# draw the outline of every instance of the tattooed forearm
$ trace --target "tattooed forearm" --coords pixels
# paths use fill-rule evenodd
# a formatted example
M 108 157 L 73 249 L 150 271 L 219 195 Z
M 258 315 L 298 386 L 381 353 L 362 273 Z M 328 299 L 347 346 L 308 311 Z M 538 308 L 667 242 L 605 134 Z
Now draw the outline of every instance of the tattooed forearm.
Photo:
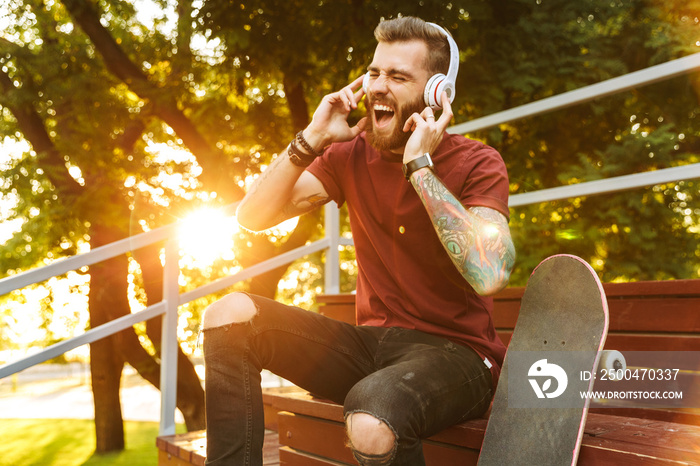
M 263 184 L 267 178 L 271 176 L 274 172 L 277 166 L 282 164 L 284 157 L 278 155 L 267 168 L 263 171 L 260 174 L 248 191 L 245 198 L 251 199 L 258 195 L 259 186 Z
M 479 294 L 493 294 L 506 286 L 515 260 L 515 252 L 506 218 L 501 213 L 486 207 L 474 207 L 466 209 L 435 175 L 432 171 L 425 170 L 412 175 L 411 182 L 418 193 L 432 220 L 436 232 L 446 251 L 460 273 Z

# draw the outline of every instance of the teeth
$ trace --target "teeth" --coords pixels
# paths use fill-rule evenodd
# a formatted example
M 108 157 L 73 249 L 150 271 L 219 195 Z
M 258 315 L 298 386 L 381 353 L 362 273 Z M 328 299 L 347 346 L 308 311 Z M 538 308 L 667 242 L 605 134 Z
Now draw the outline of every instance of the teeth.
M 376 111 L 393 112 L 393 109 L 387 106 L 383 105 L 375 104 L 373 108 Z

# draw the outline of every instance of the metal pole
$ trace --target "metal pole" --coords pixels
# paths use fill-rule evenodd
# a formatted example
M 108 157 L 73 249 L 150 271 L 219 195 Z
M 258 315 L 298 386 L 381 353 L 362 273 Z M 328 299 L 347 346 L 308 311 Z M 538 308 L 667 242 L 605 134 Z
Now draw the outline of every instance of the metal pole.
M 339 208 L 335 202 L 329 202 L 325 207 L 325 235 L 329 242 L 328 248 L 326 252 L 325 271 L 324 270 L 325 290 L 325 294 L 338 294 L 340 291 L 340 270 L 339 259 L 340 229 Z
M 165 248 L 164 287 L 163 294 L 165 305 L 165 312 L 163 316 L 162 333 L 160 381 L 161 400 L 160 435 L 175 435 L 175 417 L 177 390 L 177 370 L 178 344 L 177 335 L 179 291 L 179 248 L 177 238 L 173 237 L 167 241 Z

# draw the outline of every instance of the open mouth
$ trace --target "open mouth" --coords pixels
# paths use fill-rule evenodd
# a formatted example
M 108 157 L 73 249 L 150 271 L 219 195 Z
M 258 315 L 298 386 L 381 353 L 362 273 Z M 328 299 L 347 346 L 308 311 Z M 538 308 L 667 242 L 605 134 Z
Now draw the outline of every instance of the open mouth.
M 378 128 L 384 127 L 388 125 L 391 121 L 395 113 L 391 107 L 384 105 L 379 104 L 375 104 L 373 107 L 375 123 Z

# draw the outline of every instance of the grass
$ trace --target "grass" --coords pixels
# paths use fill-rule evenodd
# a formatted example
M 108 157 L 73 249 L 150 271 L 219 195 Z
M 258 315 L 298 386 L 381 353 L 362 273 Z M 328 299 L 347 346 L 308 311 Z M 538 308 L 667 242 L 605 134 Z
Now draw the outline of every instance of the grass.
M 125 465 L 132 466 L 151 466 L 157 464 L 158 451 L 155 444 L 158 433 L 158 423 L 125 421 L 125 433 L 126 449 L 121 452 L 102 455 L 94 455 L 95 441 L 94 422 L 90 420 L 40 419 L 0 419 L 0 466 L 94 466 L 98 465 L 111 466 Z M 184 426 L 178 426 L 178 432 L 185 432 Z

